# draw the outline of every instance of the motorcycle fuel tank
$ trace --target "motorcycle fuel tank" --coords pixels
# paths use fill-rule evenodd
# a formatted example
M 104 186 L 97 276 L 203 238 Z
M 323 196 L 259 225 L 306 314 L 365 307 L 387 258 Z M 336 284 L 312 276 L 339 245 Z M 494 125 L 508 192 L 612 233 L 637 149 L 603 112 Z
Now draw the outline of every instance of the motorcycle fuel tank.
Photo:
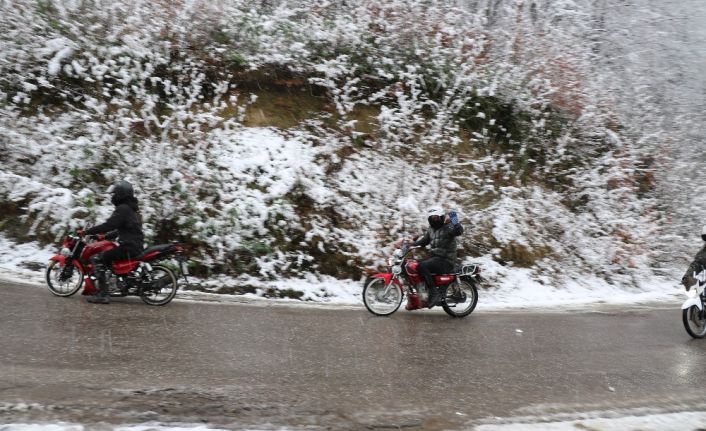
M 86 245 L 81 253 L 80 260 L 88 260 L 92 256 L 98 253 L 107 251 L 116 247 L 115 243 L 111 241 L 104 240 L 102 241 L 97 241 Z

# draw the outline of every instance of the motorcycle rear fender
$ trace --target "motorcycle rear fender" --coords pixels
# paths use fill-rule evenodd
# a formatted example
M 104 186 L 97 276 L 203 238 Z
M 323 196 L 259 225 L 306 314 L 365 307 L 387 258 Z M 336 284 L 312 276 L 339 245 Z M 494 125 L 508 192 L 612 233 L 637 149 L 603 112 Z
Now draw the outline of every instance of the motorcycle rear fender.
M 457 277 L 459 278 L 459 279 L 475 286 L 480 280 L 480 276 L 474 275 L 465 275 Z
M 695 297 L 697 298 L 692 298 L 688 299 L 683 303 L 681 308 L 683 309 L 687 309 L 695 305 L 697 306 L 699 310 L 703 310 L 703 306 L 700 297 Z

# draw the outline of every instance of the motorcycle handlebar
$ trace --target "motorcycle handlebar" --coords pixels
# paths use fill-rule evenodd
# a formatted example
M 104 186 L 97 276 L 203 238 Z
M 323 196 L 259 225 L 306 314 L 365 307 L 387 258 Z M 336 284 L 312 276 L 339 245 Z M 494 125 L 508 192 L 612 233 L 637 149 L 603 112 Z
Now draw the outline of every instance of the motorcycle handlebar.
M 404 246 L 400 247 L 400 249 L 403 253 L 403 257 L 407 255 L 413 250 L 420 248 L 422 248 L 422 246 Z

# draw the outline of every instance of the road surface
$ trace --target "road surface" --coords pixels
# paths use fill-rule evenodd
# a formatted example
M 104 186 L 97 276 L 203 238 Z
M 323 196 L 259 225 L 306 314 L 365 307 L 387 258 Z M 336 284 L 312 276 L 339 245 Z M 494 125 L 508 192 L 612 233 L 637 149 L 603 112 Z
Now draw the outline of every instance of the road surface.
M 0 423 L 59 421 L 85 424 L 172 423 L 201 423 L 229 429 L 466 429 L 501 418 L 576 412 L 653 408 L 663 411 L 703 410 L 703 395 L 696 385 L 706 368 L 706 343 L 689 337 L 683 329 L 679 307 L 561 313 L 511 312 L 476 312 L 465 319 L 454 319 L 436 311 L 408 312 L 403 310 L 388 318 L 374 317 L 364 309 L 335 309 L 206 303 L 178 300 L 165 307 L 150 307 L 135 299 L 118 299 L 108 306 L 88 304 L 82 297 L 58 298 L 41 288 L 0 283 Z

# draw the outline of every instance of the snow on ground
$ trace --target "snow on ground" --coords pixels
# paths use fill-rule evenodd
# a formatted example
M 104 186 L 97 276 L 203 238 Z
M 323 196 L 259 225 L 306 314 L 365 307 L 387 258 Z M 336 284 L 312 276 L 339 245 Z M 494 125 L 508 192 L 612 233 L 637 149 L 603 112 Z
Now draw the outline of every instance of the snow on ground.
M 706 412 L 680 412 L 676 413 L 618 416 L 609 413 L 606 417 L 597 417 L 587 414 L 585 419 L 558 421 L 524 422 L 515 422 L 500 424 L 488 424 L 468 427 L 468 431 L 568 431 L 582 429 L 597 431 L 619 430 L 626 431 L 677 431 L 695 429 L 702 429 L 702 425 L 706 422 Z M 201 424 L 174 424 L 144 423 L 142 424 L 133 424 L 106 426 L 99 428 L 112 431 L 208 431 L 221 429 Z M 94 425 L 88 425 L 61 422 L 53 424 L 45 423 L 20 423 L 0 425 L 0 431 L 84 431 L 88 429 L 94 429 Z
M 58 252 L 58 250 L 53 250 L 49 247 L 43 248 L 36 243 L 16 244 L 0 234 L 0 278 L 7 280 L 14 281 L 36 283 L 44 283 L 44 268 L 49 260 L 49 258 Z
M 594 304 L 606 304 L 623 305 L 663 302 L 675 303 L 682 299 L 681 289 L 675 279 L 650 278 L 641 281 L 640 288 L 609 284 L 600 278 L 564 279 L 537 281 L 529 269 L 502 266 L 488 257 L 473 260 L 481 264 L 486 284 L 479 292 L 478 310 L 519 309 L 555 309 L 562 306 L 588 306 Z M 179 292 L 178 298 L 190 300 L 200 300 L 220 302 L 233 302 L 235 298 L 248 301 L 262 299 L 269 290 L 283 291 L 289 289 L 303 293 L 300 299 L 284 299 L 270 300 L 274 303 L 289 305 L 315 304 L 339 306 L 361 305 L 362 281 L 344 280 L 312 274 L 305 278 L 268 281 L 246 275 L 236 278 L 217 275 L 207 280 L 200 280 L 190 277 L 190 282 L 198 283 L 203 291 L 183 290 Z M 41 248 L 37 243 L 16 244 L 0 234 L 0 279 L 44 286 L 44 269 L 50 257 L 58 251 L 48 247 Z M 219 287 L 235 287 L 244 285 L 255 287 L 255 293 L 240 295 L 217 294 Z
M 610 430 L 633 431 L 674 431 L 702 429 L 706 419 L 706 412 L 680 412 L 678 413 L 650 414 L 646 415 L 631 415 L 619 417 L 613 414 L 606 417 L 595 417 L 590 415 L 585 419 L 554 421 L 544 421 L 532 423 L 526 422 L 514 422 L 502 424 L 494 424 L 482 425 L 471 428 L 475 431 L 541 431 L 588 430 L 599 431 Z
M 189 424 L 171 425 L 166 425 L 155 423 L 109 426 L 100 427 L 100 429 L 115 431 L 216 431 L 220 428 L 214 428 L 204 425 L 193 425 Z M 0 431 L 84 431 L 90 429 L 95 429 L 94 425 L 86 426 L 79 424 L 58 422 L 54 424 L 24 423 L 8 424 L 4 425 L 0 424 Z

